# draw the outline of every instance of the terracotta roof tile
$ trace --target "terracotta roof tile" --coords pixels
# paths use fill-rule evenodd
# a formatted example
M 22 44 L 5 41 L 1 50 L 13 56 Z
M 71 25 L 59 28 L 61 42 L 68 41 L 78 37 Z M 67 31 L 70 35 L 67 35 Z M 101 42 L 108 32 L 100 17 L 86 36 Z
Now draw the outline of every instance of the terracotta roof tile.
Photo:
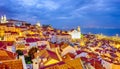
M 59 59 L 56 53 L 49 50 L 47 50 L 48 53 L 50 57 L 55 58 L 53 59 L 59 60 Z
M 9 60 L 17 58 L 16 57 L 15 53 L 10 52 L 6 50 L 0 49 L 0 61 L 3 60 Z

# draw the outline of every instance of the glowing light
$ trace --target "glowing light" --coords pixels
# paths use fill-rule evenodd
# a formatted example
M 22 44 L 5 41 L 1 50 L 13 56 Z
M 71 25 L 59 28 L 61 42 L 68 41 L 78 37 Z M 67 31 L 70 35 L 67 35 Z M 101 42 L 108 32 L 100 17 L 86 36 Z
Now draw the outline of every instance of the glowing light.
M 80 45 L 83 46 L 86 44 L 83 42 L 81 42 Z

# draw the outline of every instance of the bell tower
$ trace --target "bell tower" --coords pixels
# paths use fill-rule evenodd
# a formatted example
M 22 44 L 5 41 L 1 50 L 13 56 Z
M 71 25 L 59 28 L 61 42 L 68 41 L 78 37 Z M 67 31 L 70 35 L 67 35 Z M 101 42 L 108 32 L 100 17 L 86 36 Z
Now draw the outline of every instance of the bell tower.
M 7 19 L 5 14 L 4 16 L 1 16 L 0 22 L 3 23 L 7 23 Z
M 81 32 L 80 31 L 82 30 L 80 30 L 80 26 L 79 26 L 77 27 L 77 31 Z

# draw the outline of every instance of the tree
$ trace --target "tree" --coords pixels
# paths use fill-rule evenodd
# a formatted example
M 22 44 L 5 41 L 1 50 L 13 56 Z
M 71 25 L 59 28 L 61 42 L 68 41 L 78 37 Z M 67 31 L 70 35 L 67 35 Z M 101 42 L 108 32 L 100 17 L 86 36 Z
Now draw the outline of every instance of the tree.
M 30 56 L 25 56 L 25 60 L 26 64 L 31 64 L 32 63 L 31 58 Z
M 28 54 L 33 60 L 34 56 L 34 53 L 36 53 L 38 49 L 39 48 L 33 47 L 29 50 Z
M 17 55 L 18 53 L 17 57 L 19 58 L 19 56 L 23 55 L 23 52 L 20 50 L 16 50 Z

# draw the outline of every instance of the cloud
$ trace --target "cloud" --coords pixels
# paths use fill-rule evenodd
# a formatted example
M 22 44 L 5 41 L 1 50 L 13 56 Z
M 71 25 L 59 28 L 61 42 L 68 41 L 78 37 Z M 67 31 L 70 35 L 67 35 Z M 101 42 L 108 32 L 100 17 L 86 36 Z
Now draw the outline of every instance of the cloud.
M 120 1 L 118 0 L 0 0 L 0 15 L 5 14 L 10 18 L 20 19 L 21 20 L 25 20 L 30 22 L 33 23 L 39 20 L 40 20 L 44 23 L 50 23 L 54 25 L 58 25 L 58 27 L 61 23 L 61 26 L 66 25 L 67 25 L 71 24 L 72 26 L 75 25 L 75 26 L 78 25 L 86 26 L 90 25 L 99 26 L 112 26 L 116 27 L 120 26 L 120 8 L 119 10 L 120 5 Z M 74 23 L 76 24 L 73 24 Z M 119 25 L 116 25 L 117 24 Z
M 38 0 L 14 0 L 16 1 L 11 0 L 12 2 L 17 3 L 20 5 L 25 6 L 23 7 L 28 7 L 33 6 L 38 3 Z
M 85 13 L 93 11 L 101 11 L 106 10 L 107 7 L 108 9 L 107 5 L 104 0 L 91 0 L 91 2 L 87 3 L 86 3 L 80 7 L 79 7 L 72 12 L 75 13 L 79 13 L 79 12 L 84 14 Z
M 86 0 L 87 1 L 82 1 L 83 3 L 79 5 L 78 4 L 75 8 L 76 3 L 75 5 L 71 5 L 69 8 L 69 5 L 62 8 L 67 11 L 67 14 L 63 16 L 59 16 L 55 18 L 60 19 L 69 19 L 74 18 L 72 19 L 79 18 L 90 18 L 88 17 L 92 15 L 91 14 L 99 15 L 100 13 L 104 12 L 111 11 L 111 7 L 108 6 L 107 2 L 103 0 L 98 0 L 100 1 L 96 0 L 90 0 L 92 1 Z M 73 10 L 68 10 L 71 9 Z M 75 9 L 72 9 L 73 8 Z
M 50 0 L 44 0 L 42 1 L 38 4 L 35 6 L 38 8 L 45 8 L 49 10 L 55 10 L 59 8 L 60 6 L 60 4 Z
M 14 3 L 16 3 L 23 8 L 27 9 L 31 8 L 34 9 L 32 8 L 37 9 L 42 9 L 51 10 L 49 11 L 54 10 L 55 10 L 59 8 L 60 6 L 60 4 L 59 3 L 52 0 L 14 0 L 16 1 L 10 0 Z
M 56 17 L 56 19 L 72 19 L 74 17 L 62 16 L 58 16 L 60 17 Z

